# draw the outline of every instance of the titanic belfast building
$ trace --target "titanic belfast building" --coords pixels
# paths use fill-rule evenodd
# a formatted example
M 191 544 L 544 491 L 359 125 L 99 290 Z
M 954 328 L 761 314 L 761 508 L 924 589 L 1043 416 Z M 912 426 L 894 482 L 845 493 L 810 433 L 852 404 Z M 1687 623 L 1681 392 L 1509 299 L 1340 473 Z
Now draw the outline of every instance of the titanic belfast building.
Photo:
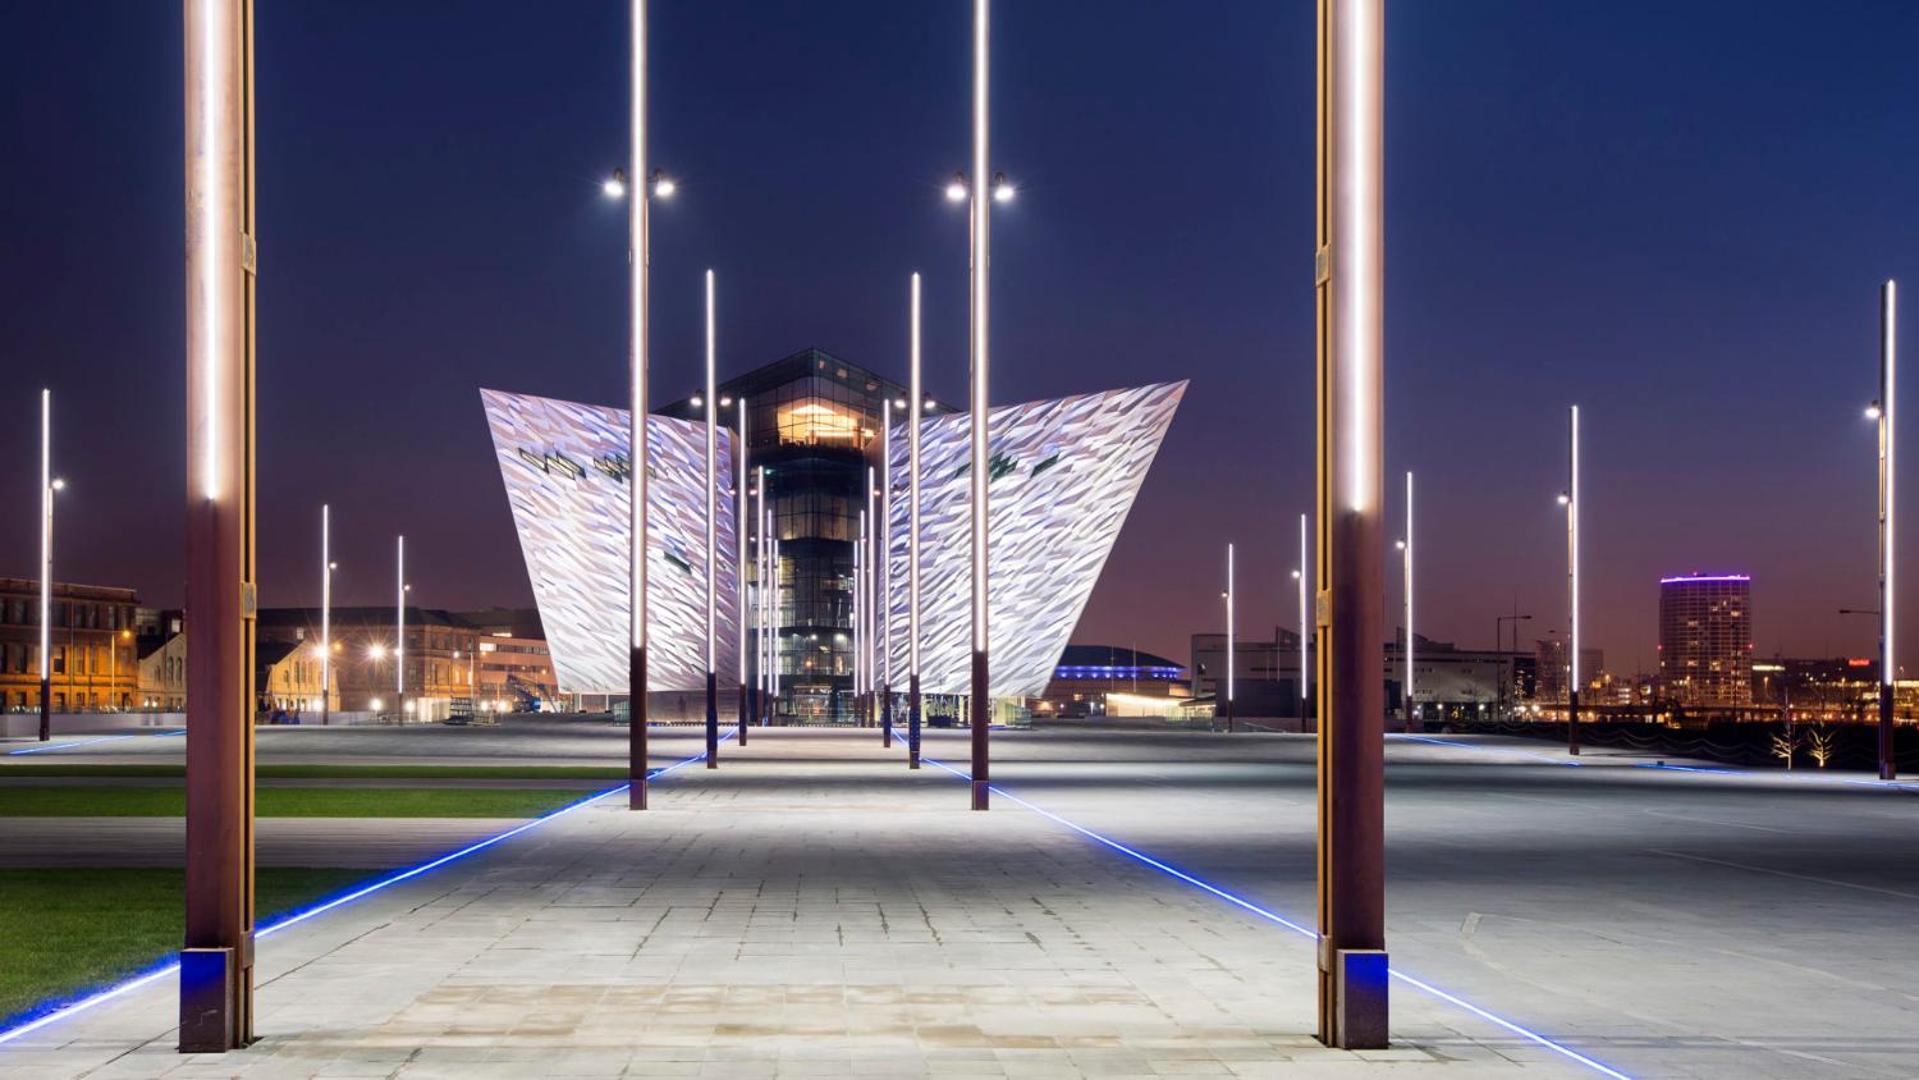
M 776 672 L 781 722 L 851 723 L 860 655 L 903 692 L 907 667 L 908 415 L 906 387 L 818 349 L 808 349 L 722 383 L 718 389 L 713 529 L 718 547 L 710 593 L 716 601 L 713 659 L 724 713 L 733 713 L 739 680 L 758 685 L 764 667 Z M 1038 696 L 1050 679 L 1180 401 L 1186 383 L 1171 382 L 992 408 L 989 424 L 989 622 L 993 697 L 1010 701 Z M 628 630 L 627 523 L 632 478 L 626 410 L 483 389 L 482 403 L 562 692 L 625 694 Z M 648 678 L 655 715 L 670 716 L 706 683 L 706 420 L 709 404 L 697 395 L 659 407 L 649 421 Z M 965 694 L 970 663 L 969 418 L 964 409 L 928 399 L 921 424 L 921 676 L 928 696 Z M 855 573 L 870 496 L 875 518 L 867 539 L 871 574 Z M 866 582 L 865 617 L 857 617 L 859 582 Z M 739 498 L 742 453 L 748 497 Z

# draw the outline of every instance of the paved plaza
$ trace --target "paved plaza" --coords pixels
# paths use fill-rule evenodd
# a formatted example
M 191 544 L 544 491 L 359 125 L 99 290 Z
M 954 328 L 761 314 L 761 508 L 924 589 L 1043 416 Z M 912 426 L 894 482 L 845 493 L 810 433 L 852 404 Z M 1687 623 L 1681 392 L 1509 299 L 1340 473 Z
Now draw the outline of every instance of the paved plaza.
M 1312 740 L 1296 736 L 1097 732 L 995 732 L 995 778 L 1005 791 L 990 814 L 967 813 L 965 784 L 933 764 L 914 774 L 870 732 L 774 730 L 722 749 L 722 769 L 684 768 L 657 782 L 653 811 L 631 814 L 617 795 L 262 940 L 259 1045 L 218 1058 L 175 1054 L 173 983 L 166 979 L 0 1048 L 0 1076 L 1013 1076 L 1355 1076 L 1376 1071 L 1469 1077 L 1607 1075 L 1493 1022 L 1499 1016 L 1632 1077 L 1909 1076 L 1919 1071 L 1919 947 L 1909 929 L 1919 910 L 1919 792 L 1830 776 L 1687 771 L 1614 755 L 1569 768 L 1551 747 L 1506 740 L 1392 740 L 1389 782 L 1389 945 L 1396 968 L 1422 983 L 1394 983 L 1394 1050 L 1328 1051 L 1312 1041 L 1312 942 L 1273 918 L 1310 925 L 1313 903 Z M 434 753 L 470 734 L 497 756 L 537 756 L 539 732 L 439 732 Z M 624 751 L 623 731 L 580 727 L 562 754 L 604 764 Z M 414 732 L 321 733 L 397 759 Z M 963 767 L 965 733 L 929 734 L 928 756 Z M 170 748 L 105 744 L 73 751 L 85 758 L 178 752 L 177 739 Z M 688 731 L 656 738 L 662 764 L 698 748 Z M 1183 881 L 1097 839 L 1127 845 L 1191 875 Z M 262 761 L 308 735 L 262 734 Z M 1204 881 L 1260 910 L 1238 906 L 1196 884 Z

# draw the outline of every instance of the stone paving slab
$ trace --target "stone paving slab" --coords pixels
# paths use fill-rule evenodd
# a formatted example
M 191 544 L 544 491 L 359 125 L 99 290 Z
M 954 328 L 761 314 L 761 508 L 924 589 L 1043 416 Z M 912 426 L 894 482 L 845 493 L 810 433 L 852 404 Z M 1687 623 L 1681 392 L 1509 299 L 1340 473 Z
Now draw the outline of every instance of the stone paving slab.
M 1120 857 L 1037 815 L 1008 808 L 981 815 L 963 810 L 963 786 L 933 768 L 912 775 L 868 733 L 756 732 L 751 748 L 728 747 L 722 770 L 685 769 L 657 785 L 653 810 L 635 815 L 611 798 L 261 942 L 260 1044 L 226 1056 L 184 1058 L 173 1052 L 173 987 L 168 980 L 0 1048 L 0 1076 L 438 1076 L 942 1077 L 1351 1076 L 1377 1071 L 1468 1077 L 1591 1075 L 1458 1009 L 1405 993 L 1395 996 L 1395 1049 L 1361 1054 L 1327 1050 L 1312 1040 L 1312 944 Z
M 414 865 L 519 825 L 520 819 L 458 818 L 287 818 L 258 818 L 255 828 L 256 860 L 260 866 L 386 869 Z M 180 817 L 109 816 L 105 817 L 29 817 L 0 819 L 0 868 L 143 867 L 177 867 L 185 865 L 185 823 Z

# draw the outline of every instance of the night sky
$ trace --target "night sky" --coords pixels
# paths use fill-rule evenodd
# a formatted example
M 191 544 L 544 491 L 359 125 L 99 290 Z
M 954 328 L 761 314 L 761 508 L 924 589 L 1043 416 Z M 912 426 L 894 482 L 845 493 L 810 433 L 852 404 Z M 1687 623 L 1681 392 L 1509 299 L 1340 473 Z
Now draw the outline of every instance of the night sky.
M 1692 569 L 1753 573 L 1758 654 L 1869 654 L 1873 625 L 1835 609 L 1874 606 L 1874 437 L 1860 410 L 1875 393 L 1879 281 L 1908 280 L 1905 323 L 1919 325 L 1919 4 L 1393 0 L 1388 6 L 1388 490 L 1410 466 L 1420 474 L 1422 633 L 1481 646 L 1515 603 L 1536 632 L 1563 625 L 1565 405 L 1584 409 L 1588 637 L 1619 671 L 1653 664 L 1658 577 Z M 334 504 L 338 603 L 383 603 L 391 594 L 392 535 L 408 533 L 415 599 L 432 607 L 530 603 L 529 587 L 475 392 L 483 386 L 613 404 L 625 395 L 623 209 L 600 198 L 598 180 L 626 155 L 624 3 L 258 1 L 260 555 L 263 604 L 315 603 L 319 503 Z M 1224 541 L 1240 543 L 1244 627 L 1292 625 L 1296 515 L 1311 504 L 1314 5 L 1307 0 L 1184 3 L 1012 0 L 995 10 L 995 160 L 1023 189 L 994 219 L 994 397 L 999 403 L 1187 376 L 1193 385 L 1074 639 L 1187 656 L 1187 634 L 1218 627 Z M 654 0 L 654 158 L 682 180 L 681 196 L 655 213 L 656 399 L 678 398 L 699 379 L 699 273 L 718 270 L 722 377 L 813 345 L 903 379 L 907 273 L 925 272 L 929 389 L 952 402 L 965 398 L 965 219 L 940 198 L 943 180 L 968 159 L 969 5 L 965 2 Z M 36 575 L 37 389 L 55 388 L 61 578 L 138 587 L 146 603 L 180 602 L 184 527 L 181 34 L 178 2 L 0 2 L 0 390 L 0 575 Z

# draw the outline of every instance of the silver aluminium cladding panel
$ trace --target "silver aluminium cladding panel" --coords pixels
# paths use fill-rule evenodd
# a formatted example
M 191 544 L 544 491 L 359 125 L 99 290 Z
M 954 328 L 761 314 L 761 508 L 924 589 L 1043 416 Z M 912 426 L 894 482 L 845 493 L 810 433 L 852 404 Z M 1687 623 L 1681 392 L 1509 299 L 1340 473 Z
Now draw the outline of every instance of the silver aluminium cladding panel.
M 628 517 L 631 494 L 627 411 L 483 389 L 480 394 L 561 692 L 627 693 L 629 659 Z M 705 688 L 705 423 L 651 416 L 646 427 L 649 447 L 648 689 L 694 691 Z M 737 599 L 734 551 L 733 437 L 724 426 L 717 431 L 716 500 L 718 614 L 714 657 L 720 686 L 738 681 L 734 626 Z
M 1185 380 L 992 408 L 989 423 L 989 630 L 990 692 L 995 697 L 1035 697 L 1042 693 L 1063 653 L 1187 386 Z M 964 412 L 921 420 L 921 676 L 923 693 L 958 694 L 970 691 L 972 581 L 968 471 L 971 417 Z M 907 664 L 908 439 L 906 421 L 896 424 L 891 438 L 890 654 L 895 686 L 904 687 Z

